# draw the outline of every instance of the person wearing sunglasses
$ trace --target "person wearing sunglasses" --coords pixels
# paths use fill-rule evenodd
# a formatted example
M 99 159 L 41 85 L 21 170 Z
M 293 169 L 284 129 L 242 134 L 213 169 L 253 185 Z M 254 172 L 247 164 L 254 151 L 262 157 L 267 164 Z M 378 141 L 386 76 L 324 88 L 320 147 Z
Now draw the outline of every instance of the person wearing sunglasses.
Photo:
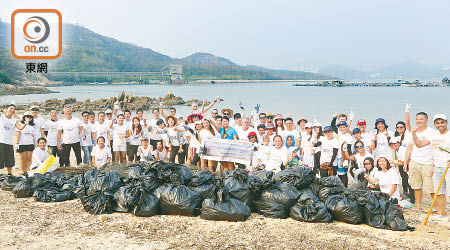
M 412 141 L 412 136 L 410 131 L 407 131 L 406 125 L 405 122 L 401 121 L 398 121 L 396 125 L 395 131 L 394 134 L 395 137 L 399 137 L 400 140 L 399 141 L 400 145 L 407 148 L 408 146 Z
M 346 159 L 353 161 L 354 161 L 354 165 L 353 163 L 352 166 L 355 166 L 361 169 L 365 167 L 364 166 L 363 163 L 366 158 L 369 157 L 373 158 L 373 155 L 365 150 L 366 147 L 363 141 L 358 140 L 358 141 L 355 142 L 353 146 L 354 150 L 355 150 L 353 155 L 346 155 Z
M 371 174 L 374 169 L 374 159 L 371 157 L 366 157 L 362 162 L 363 168 L 359 168 L 357 165 L 353 165 L 349 170 L 351 174 L 354 179 L 353 184 L 348 188 L 351 190 L 372 190 L 377 191 L 378 189 L 374 186 L 370 187 L 370 186 L 367 179 Z
M 219 114 L 219 113 L 218 109 L 213 109 L 212 114 L 211 112 L 211 117 L 212 119 L 216 119 L 216 118 Z

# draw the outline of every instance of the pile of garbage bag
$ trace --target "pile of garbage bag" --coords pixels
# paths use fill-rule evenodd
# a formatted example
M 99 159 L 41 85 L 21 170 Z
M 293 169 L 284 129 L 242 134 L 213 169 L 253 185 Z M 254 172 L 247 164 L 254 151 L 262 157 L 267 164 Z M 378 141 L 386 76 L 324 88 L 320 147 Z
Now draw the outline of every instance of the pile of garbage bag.
M 150 163 L 135 163 L 127 165 L 125 171 L 109 170 L 105 168 L 89 170 L 83 174 L 73 175 L 54 172 L 23 177 L 0 175 L 1 190 L 12 191 L 17 198 L 31 197 L 40 202 L 60 202 L 79 198 L 86 212 L 93 214 L 103 214 L 116 212 L 131 213 L 136 216 L 147 217 L 161 214 L 191 216 L 198 216 L 207 220 L 244 221 L 250 216 L 252 211 L 271 218 L 284 219 L 290 217 L 298 221 L 322 223 L 335 220 L 353 224 L 365 223 L 373 227 L 400 231 L 411 230 L 404 219 L 402 211 L 387 194 L 362 190 L 350 190 L 344 187 L 339 178 L 335 176 L 317 179 L 311 170 L 302 166 L 289 168 L 276 173 L 261 168 L 249 173 L 242 168 L 223 173 L 221 178 L 207 171 L 201 171 L 194 173 L 184 165 L 157 161 Z

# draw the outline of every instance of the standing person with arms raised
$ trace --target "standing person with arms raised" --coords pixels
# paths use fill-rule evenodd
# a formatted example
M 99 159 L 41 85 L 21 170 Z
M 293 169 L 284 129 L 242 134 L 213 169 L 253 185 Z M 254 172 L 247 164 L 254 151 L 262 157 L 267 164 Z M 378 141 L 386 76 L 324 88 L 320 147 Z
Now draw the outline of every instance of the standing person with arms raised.
M 432 174 L 433 176 L 433 152 L 431 142 L 437 132 L 427 126 L 428 120 L 428 115 L 424 112 L 420 112 L 416 114 L 416 124 L 417 128 L 412 128 L 412 134 L 413 142 L 408 147 L 405 159 L 404 167 L 404 171 L 408 172 L 411 188 L 413 189 L 416 203 L 416 209 L 421 211 L 421 204 L 423 192 L 430 193 L 433 198 L 434 196 Z
M 64 108 L 65 119 L 61 120 L 58 125 L 57 145 L 58 149 L 63 151 L 64 163 L 65 166 L 70 166 L 70 153 L 72 148 L 74 152 L 76 157 L 77 166 L 82 162 L 81 154 L 80 137 L 80 131 L 81 133 L 81 139 L 86 139 L 86 135 L 82 125 L 81 121 L 77 118 L 72 117 L 72 107 L 67 105 Z M 60 144 L 62 140 L 62 145 Z

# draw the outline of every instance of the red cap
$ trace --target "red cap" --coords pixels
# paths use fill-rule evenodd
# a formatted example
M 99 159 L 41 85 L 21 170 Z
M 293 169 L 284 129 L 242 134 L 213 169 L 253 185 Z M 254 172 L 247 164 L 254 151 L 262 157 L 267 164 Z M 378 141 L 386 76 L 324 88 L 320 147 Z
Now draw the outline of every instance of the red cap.
M 360 119 L 359 121 L 358 119 L 357 125 L 366 125 L 366 121 L 364 119 Z
M 257 137 L 257 134 L 256 133 L 252 131 L 253 132 L 249 132 L 248 137 L 253 136 Z

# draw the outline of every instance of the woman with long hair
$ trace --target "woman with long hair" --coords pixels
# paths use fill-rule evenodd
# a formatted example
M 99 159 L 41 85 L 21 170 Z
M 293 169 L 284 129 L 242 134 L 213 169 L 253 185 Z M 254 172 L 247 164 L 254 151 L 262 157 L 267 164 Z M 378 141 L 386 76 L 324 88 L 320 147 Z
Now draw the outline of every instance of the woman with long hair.
M 395 198 L 400 199 L 399 186 L 398 188 L 399 183 L 399 179 L 397 174 L 394 169 L 392 169 L 388 160 L 383 154 L 376 159 L 376 165 L 379 171 L 373 171 L 371 175 L 367 179 L 370 185 L 379 186 L 381 192 L 387 193 L 391 198 Z
M 304 166 L 312 169 L 314 166 L 314 155 L 312 145 L 312 139 L 313 137 L 312 124 L 308 122 L 303 126 L 305 130 L 303 136 L 302 134 L 301 148 L 300 155 L 301 155 Z
M 324 138 L 324 134 L 322 130 L 322 126 L 319 122 L 315 121 L 314 120 L 313 129 L 313 134 L 311 140 L 312 144 L 313 164 L 313 169 L 316 174 L 320 173 L 319 172 L 320 164 L 320 157 L 321 155 L 320 146 L 314 146 L 313 143 L 319 141 L 323 136 Z
M 119 162 L 123 164 L 125 164 L 127 160 L 126 157 L 126 138 L 130 137 L 129 136 L 129 131 L 127 127 L 124 123 L 125 118 L 123 114 L 119 114 L 117 117 L 117 123 L 111 122 L 110 127 L 110 128 L 113 132 L 113 144 L 114 162 Z
M 29 171 L 32 159 L 32 154 L 35 147 L 34 143 L 35 139 L 34 140 L 35 134 L 35 125 L 33 116 L 30 111 L 26 111 L 22 118 L 21 123 L 25 125 L 25 128 L 21 130 L 16 129 L 16 142 L 19 146 L 17 152 L 19 153 L 20 163 L 20 167 L 23 174 Z
M 381 155 L 388 155 L 391 153 L 391 149 L 389 145 L 389 141 L 393 136 L 394 138 L 394 133 L 390 131 L 388 131 L 388 126 L 383 118 L 378 118 L 375 123 L 375 126 L 376 132 L 372 133 L 372 144 L 371 146 L 373 154 L 376 159 Z
M 279 115 L 276 115 L 274 120 L 275 124 L 275 131 L 276 135 L 282 135 L 283 131 L 285 130 L 284 123 L 285 119 L 284 118 L 281 114 L 277 114 Z
M 269 152 L 268 160 L 267 161 L 266 170 L 275 172 L 275 173 L 280 171 L 285 168 L 288 164 L 288 153 L 287 149 L 283 145 L 283 140 L 281 136 L 277 134 L 274 138 L 274 145 Z
M 144 131 L 141 124 L 140 119 L 137 117 L 133 117 L 131 123 L 131 127 L 128 132 L 130 136 L 130 145 L 128 153 L 128 158 L 129 162 L 138 162 L 139 160 L 139 156 L 137 156 L 138 148 L 142 145 L 141 140 L 141 139 L 144 135 Z
M 177 127 L 178 121 L 174 116 L 167 116 L 166 121 L 167 125 L 167 135 L 169 139 L 169 148 L 170 154 L 169 161 L 173 163 L 175 162 L 175 157 L 179 156 L 178 157 L 178 163 L 180 164 L 184 164 L 185 162 L 187 152 L 183 149 L 183 147 L 186 142 L 183 137 L 183 134 L 186 130 L 182 127 Z
M 199 133 L 199 141 L 201 145 L 204 145 L 204 141 L 207 139 L 218 138 L 217 132 L 215 130 L 211 124 L 212 123 L 209 119 L 204 119 L 202 122 L 202 128 Z M 217 165 L 217 161 L 203 159 L 202 155 L 201 157 L 200 155 L 201 163 L 201 167 L 204 171 L 208 169 L 211 173 L 215 173 Z

